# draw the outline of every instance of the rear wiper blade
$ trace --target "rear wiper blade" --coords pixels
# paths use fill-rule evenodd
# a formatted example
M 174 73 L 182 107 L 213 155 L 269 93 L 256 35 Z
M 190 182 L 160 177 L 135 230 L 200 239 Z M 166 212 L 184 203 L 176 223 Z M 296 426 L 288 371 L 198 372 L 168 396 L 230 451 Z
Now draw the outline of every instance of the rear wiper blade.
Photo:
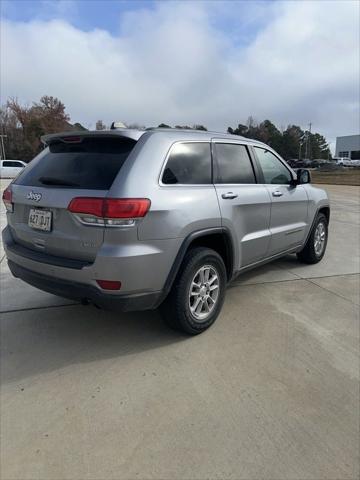
M 68 186 L 75 187 L 79 187 L 80 185 L 76 183 L 67 181 L 67 180 L 60 179 L 53 177 L 40 177 L 39 180 L 42 184 L 49 185 Z

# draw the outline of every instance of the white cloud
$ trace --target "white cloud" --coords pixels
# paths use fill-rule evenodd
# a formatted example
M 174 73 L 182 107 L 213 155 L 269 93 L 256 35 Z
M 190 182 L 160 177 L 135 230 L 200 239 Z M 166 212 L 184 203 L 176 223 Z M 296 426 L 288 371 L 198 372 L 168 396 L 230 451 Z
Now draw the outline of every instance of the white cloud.
M 180 124 L 202 123 L 211 128 L 223 130 L 253 115 L 259 120 L 269 118 L 279 125 L 294 123 L 304 126 L 311 120 L 315 129 L 333 139 L 336 135 L 356 133 L 359 129 L 359 3 L 350 1 L 269 3 L 259 12 L 263 25 L 254 38 L 242 45 L 225 28 L 230 16 L 229 9 L 234 8 L 232 28 L 237 14 L 242 29 L 251 23 L 248 12 L 241 18 L 241 9 L 237 3 L 212 4 L 199 2 L 160 3 L 153 9 L 128 12 L 119 21 L 121 35 L 115 37 L 103 30 L 81 31 L 63 20 L 35 21 L 26 23 L 2 21 L 1 88 L 3 102 L 9 95 L 30 102 L 45 94 L 57 96 L 65 103 L 72 120 L 94 125 L 99 117 L 108 123 L 115 119 L 149 125 L 161 123 Z M 263 24 L 266 12 L 269 20 Z M 218 28 L 223 15 L 222 29 Z

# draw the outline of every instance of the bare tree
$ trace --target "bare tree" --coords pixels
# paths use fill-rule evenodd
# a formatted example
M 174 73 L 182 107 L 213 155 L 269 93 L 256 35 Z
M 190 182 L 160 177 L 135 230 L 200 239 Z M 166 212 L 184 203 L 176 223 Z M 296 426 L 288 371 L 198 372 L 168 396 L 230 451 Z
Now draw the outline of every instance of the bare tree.
M 41 150 L 41 144 L 40 137 L 47 133 L 53 133 L 61 131 L 72 130 L 73 127 L 69 123 L 69 117 L 65 112 L 65 105 L 57 98 L 50 96 L 43 96 L 38 103 L 34 102 L 32 106 L 20 104 L 17 98 L 10 98 L 5 106 L 1 108 L 0 119 L 1 129 L 7 136 L 6 148 L 8 157 L 30 160 Z

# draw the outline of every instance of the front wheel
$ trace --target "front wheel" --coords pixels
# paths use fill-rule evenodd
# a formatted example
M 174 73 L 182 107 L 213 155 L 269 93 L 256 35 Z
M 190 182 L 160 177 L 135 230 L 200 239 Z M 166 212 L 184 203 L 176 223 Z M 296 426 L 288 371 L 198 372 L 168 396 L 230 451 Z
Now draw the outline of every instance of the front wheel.
M 328 236 L 328 224 L 327 219 L 325 215 L 320 212 L 317 217 L 313 227 L 306 244 L 303 250 L 297 254 L 299 261 L 309 264 L 314 264 L 319 262 L 324 256 L 327 244 Z
M 176 279 L 168 296 L 161 307 L 161 311 L 165 320 L 171 327 L 185 332 L 188 334 L 195 335 L 203 332 L 213 324 L 218 316 L 224 302 L 226 286 L 226 271 L 224 263 L 221 257 L 218 253 L 211 249 L 203 247 L 198 247 L 188 251 L 185 257 Z

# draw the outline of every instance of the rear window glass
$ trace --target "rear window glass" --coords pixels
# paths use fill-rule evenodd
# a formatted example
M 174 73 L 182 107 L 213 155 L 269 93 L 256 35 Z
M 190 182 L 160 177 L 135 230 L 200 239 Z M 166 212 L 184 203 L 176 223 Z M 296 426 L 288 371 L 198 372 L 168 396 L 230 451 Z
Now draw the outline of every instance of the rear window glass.
M 16 181 L 17 184 L 33 186 L 59 188 L 73 188 L 103 190 L 108 190 L 136 142 L 130 139 L 122 138 L 108 138 L 84 137 L 80 143 L 65 143 L 61 140 L 53 143 L 31 162 L 30 167 L 20 175 Z
M 163 175 L 162 180 L 164 184 L 211 184 L 211 159 L 210 144 L 208 143 L 200 142 L 198 143 L 181 143 L 175 144 L 171 150 Z

